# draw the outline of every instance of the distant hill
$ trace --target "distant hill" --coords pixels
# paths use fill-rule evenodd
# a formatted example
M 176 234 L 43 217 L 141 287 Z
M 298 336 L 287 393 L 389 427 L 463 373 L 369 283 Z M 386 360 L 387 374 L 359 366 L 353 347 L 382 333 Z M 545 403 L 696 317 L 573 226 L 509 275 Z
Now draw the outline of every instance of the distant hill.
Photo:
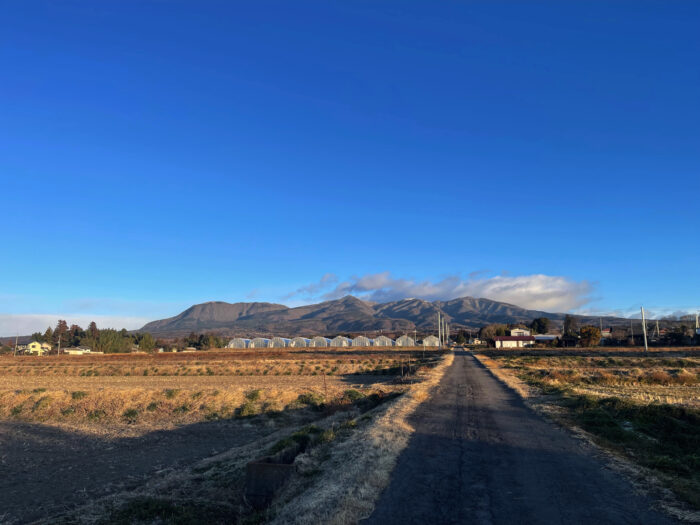
M 564 320 L 565 314 L 530 310 L 506 303 L 479 298 L 466 297 L 452 300 L 431 302 L 418 299 L 406 299 L 385 303 L 371 303 L 352 296 L 347 296 L 340 299 L 292 308 L 279 304 L 267 303 L 240 303 L 210 302 L 192 306 L 177 316 L 148 323 L 139 330 L 163 337 L 181 336 L 191 332 L 208 332 L 231 336 L 236 335 L 327 335 L 339 333 L 384 332 L 407 332 L 415 329 L 424 330 L 435 329 L 439 310 L 453 327 L 475 328 L 492 323 L 528 323 L 538 317 L 547 317 L 557 324 Z M 628 320 L 604 317 L 605 325 L 620 324 Z M 598 322 L 598 318 L 576 316 L 583 322 Z

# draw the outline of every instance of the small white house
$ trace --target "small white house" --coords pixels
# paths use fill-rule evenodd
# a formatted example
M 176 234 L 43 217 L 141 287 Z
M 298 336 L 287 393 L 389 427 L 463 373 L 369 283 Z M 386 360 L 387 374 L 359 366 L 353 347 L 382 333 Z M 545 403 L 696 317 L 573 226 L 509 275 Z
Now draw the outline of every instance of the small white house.
M 496 348 L 520 348 L 529 346 L 533 346 L 535 343 L 535 338 L 532 336 L 497 336 L 493 339 Z
M 84 347 L 80 346 L 78 347 L 71 347 L 61 350 L 61 352 L 66 354 L 69 355 L 83 355 L 92 353 L 91 349 L 88 347 Z
M 510 330 L 510 335 L 515 337 L 520 336 L 529 336 L 531 335 L 531 331 L 526 329 L 519 328 L 515 328 Z

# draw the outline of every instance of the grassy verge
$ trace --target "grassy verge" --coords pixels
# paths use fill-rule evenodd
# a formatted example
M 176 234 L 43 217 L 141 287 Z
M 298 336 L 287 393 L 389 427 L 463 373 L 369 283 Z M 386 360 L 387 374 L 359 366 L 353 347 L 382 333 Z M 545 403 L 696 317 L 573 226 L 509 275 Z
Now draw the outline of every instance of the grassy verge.
M 451 363 L 454 356 L 450 353 L 422 371 L 422 381 L 411 386 L 409 390 L 394 402 L 380 406 L 335 431 L 331 446 L 317 447 L 297 458 L 297 462 L 303 474 L 278 497 L 267 518 L 277 524 L 338 524 L 355 523 L 371 514 L 376 500 L 388 483 L 398 457 L 406 446 L 414 429 L 408 424 L 408 418 L 421 402 L 425 400 Z

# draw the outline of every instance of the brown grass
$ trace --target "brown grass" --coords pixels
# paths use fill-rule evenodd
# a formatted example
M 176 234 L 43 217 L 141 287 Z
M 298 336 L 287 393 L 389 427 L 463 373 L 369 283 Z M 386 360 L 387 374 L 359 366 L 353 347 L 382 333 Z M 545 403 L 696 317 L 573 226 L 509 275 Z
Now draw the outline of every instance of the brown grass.
M 273 523 L 313 524 L 317 523 L 338 524 L 354 523 L 371 514 L 376 500 L 387 485 L 399 454 L 405 448 L 414 429 L 408 424 L 408 418 L 420 403 L 425 400 L 453 360 L 454 355 L 450 352 L 438 365 L 424 373 L 423 381 L 411 386 L 410 390 L 395 402 L 378 410 L 371 424 L 355 432 L 350 438 L 334 446 L 323 466 L 310 483 L 290 487 L 278 501 L 274 511 Z

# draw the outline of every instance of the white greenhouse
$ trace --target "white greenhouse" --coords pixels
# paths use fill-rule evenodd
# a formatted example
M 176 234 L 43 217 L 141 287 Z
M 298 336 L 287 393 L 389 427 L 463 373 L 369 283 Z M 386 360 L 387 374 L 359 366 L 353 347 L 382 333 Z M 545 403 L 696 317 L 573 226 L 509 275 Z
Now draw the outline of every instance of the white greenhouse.
M 394 341 L 388 337 L 386 336 L 380 335 L 373 340 L 373 346 L 378 347 L 390 347 L 394 346 Z
M 250 339 L 238 338 L 234 338 L 230 340 L 226 346 L 226 348 L 241 349 L 243 349 L 248 348 L 249 342 L 250 344 Z
M 284 348 L 290 346 L 291 340 L 286 338 L 278 337 L 273 337 L 270 342 L 269 347 L 274 348 Z
M 330 345 L 332 347 L 347 347 L 351 346 L 352 342 L 349 338 L 342 336 L 337 336 L 331 340 Z
M 270 339 L 264 338 L 255 338 L 250 341 L 248 348 L 269 348 L 271 343 Z
M 300 337 L 294 337 L 290 342 L 289 346 L 292 347 L 298 348 L 307 347 L 311 346 L 311 340 L 306 338 Z
M 365 336 L 358 336 L 352 340 L 352 346 L 355 347 L 367 347 L 372 346 L 373 342 L 372 340 Z
M 439 345 L 439 338 L 433 335 L 429 335 L 423 339 L 423 346 L 430 347 L 438 347 Z
M 414 340 L 407 335 L 404 335 L 397 338 L 396 342 L 396 346 L 403 347 L 411 347 L 415 346 L 415 344 Z
M 329 347 L 331 342 L 331 340 L 327 338 L 323 337 L 317 336 L 313 338 L 312 338 L 310 343 L 309 346 L 312 347 Z

